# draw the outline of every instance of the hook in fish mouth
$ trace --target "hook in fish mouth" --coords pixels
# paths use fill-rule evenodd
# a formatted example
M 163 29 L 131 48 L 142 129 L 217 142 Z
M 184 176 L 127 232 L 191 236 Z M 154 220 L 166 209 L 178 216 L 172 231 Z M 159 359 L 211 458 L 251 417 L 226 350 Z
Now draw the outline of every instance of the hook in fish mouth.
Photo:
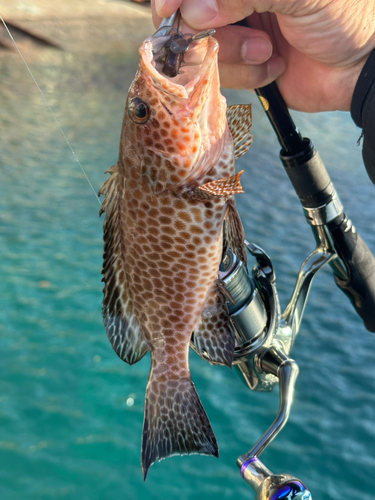
M 178 75 L 182 63 L 184 62 L 183 57 L 188 50 L 191 43 L 198 40 L 211 36 L 215 33 L 214 29 L 204 31 L 193 34 L 183 34 L 179 29 L 181 14 L 178 13 L 177 27 L 170 25 L 162 25 L 155 33 L 152 37 L 169 37 L 154 53 L 154 62 L 162 64 L 161 72 L 166 76 L 172 78 Z

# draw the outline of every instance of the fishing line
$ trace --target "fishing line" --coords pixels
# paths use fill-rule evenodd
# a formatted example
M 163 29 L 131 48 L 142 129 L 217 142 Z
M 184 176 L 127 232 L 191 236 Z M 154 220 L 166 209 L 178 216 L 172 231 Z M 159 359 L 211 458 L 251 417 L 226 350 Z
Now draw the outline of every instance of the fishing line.
M 88 183 L 92 190 L 100 205 L 102 203 L 97 194 L 82 165 L 75 153 L 60 123 L 52 109 L 49 104 L 42 90 L 36 80 L 31 70 L 19 48 L 3 18 L 0 13 L 0 18 L 10 38 L 14 44 L 27 69 L 39 92 L 43 100 L 51 114 L 57 125 L 69 148 L 74 158 L 78 164 Z

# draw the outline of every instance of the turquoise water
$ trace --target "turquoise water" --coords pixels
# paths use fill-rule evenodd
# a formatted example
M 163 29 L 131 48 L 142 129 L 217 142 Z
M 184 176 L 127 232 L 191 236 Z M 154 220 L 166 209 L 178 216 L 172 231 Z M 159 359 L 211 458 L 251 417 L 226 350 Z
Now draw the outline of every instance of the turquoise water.
M 140 468 L 140 448 L 144 393 L 149 367 L 149 357 L 130 367 L 120 361 L 111 349 L 102 326 L 100 310 L 101 288 L 102 221 L 98 217 L 99 205 L 18 56 L 9 54 L 0 61 L 0 176 L 1 325 L 0 334 L 0 498 L 7 500 L 30 499 L 165 499 L 200 500 L 254 498 L 250 489 L 242 480 L 235 464 L 237 456 L 249 449 L 272 421 L 278 408 L 278 390 L 270 394 L 251 393 L 230 369 L 210 366 L 191 352 L 191 369 L 194 380 L 217 437 L 221 459 L 202 457 L 174 457 L 153 466 L 144 485 Z M 315 280 L 293 356 L 301 367 L 289 424 L 261 457 L 273 472 L 291 472 L 309 485 L 315 500 L 350 498 L 372 500 L 375 473 L 375 337 L 364 329 L 344 295 L 335 286 L 329 269 L 322 271 Z M 116 162 L 120 129 L 127 88 L 135 72 L 136 61 L 124 61 L 120 53 L 81 57 L 47 51 L 31 65 L 96 191 L 104 180 L 103 171 Z M 249 153 L 238 162 L 246 194 L 236 197 L 248 239 L 265 248 L 275 264 L 281 303 L 285 307 L 301 262 L 314 248 L 313 238 L 301 212 L 300 205 L 278 161 L 278 144 L 253 94 L 226 92 L 230 103 L 254 101 L 254 143 Z M 368 181 L 356 143 L 359 133 L 346 114 L 337 113 L 309 115 L 294 114 L 303 134 L 311 137 L 319 149 L 347 211 L 365 241 L 375 252 L 375 187 Z

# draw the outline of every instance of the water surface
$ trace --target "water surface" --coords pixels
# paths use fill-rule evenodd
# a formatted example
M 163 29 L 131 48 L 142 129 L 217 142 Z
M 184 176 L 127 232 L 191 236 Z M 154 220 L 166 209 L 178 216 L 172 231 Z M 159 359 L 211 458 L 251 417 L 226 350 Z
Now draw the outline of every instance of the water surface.
M 270 394 L 250 393 L 235 373 L 225 368 L 209 366 L 192 352 L 190 357 L 193 379 L 215 431 L 220 449 L 220 459 L 201 457 L 174 457 L 153 466 L 144 485 L 139 467 L 144 393 L 149 367 L 149 356 L 131 368 L 119 360 L 113 352 L 104 333 L 100 315 L 101 289 L 102 220 L 98 218 L 99 205 L 22 63 L 11 54 L 0 61 L 0 176 L 1 325 L 0 330 L 0 498 L 8 500 L 29 499 L 163 499 L 200 500 L 254 498 L 251 491 L 239 476 L 235 463 L 238 455 L 248 450 L 273 420 L 278 407 L 278 390 Z M 373 499 L 373 479 L 375 475 L 375 336 L 366 331 L 343 293 L 336 288 L 329 268 L 316 277 L 292 357 L 301 365 L 289 424 L 261 457 L 272 471 L 292 473 L 307 483 L 316 499 Z M 81 57 L 46 50 L 31 66 L 86 171 L 96 191 L 105 179 L 104 170 L 116 162 L 120 129 L 127 88 L 135 73 L 136 60 L 124 60 L 121 53 Z M 314 248 L 314 241 L 295 194 L 279 162 L 277 141 L 255 96 L 247 92 L 226 92 L 230 103 L 254 102 L 254 143 L 249 153 L 238 162 L 238 169 L 246 170 L 242 178 L 245 194 L 236 197 L 248 239 L 264 248 L 275 262 L 281 305 L 285 307 L 301 262 Z M 368 245 L 375 251 L 375 188 L 367 178 L 356 142 L 360 132 L 345 113 L 311 115 L 293 114 L 303 134 L 314 139 L 349 216 Z

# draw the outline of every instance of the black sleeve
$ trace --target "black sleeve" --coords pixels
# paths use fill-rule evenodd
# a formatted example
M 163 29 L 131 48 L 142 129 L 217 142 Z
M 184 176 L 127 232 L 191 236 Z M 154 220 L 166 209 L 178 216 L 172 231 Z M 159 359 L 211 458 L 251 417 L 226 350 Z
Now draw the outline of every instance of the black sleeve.
M 364 163 L 371 181 L 375 184 L 375 50 L 373 50 L 363 68 L 356 85 L 353 95 L 351 106 L 351 115 L 353 120 L 358 127 L 362 128 L 363 132 L 363 147 L 362 152 Z

